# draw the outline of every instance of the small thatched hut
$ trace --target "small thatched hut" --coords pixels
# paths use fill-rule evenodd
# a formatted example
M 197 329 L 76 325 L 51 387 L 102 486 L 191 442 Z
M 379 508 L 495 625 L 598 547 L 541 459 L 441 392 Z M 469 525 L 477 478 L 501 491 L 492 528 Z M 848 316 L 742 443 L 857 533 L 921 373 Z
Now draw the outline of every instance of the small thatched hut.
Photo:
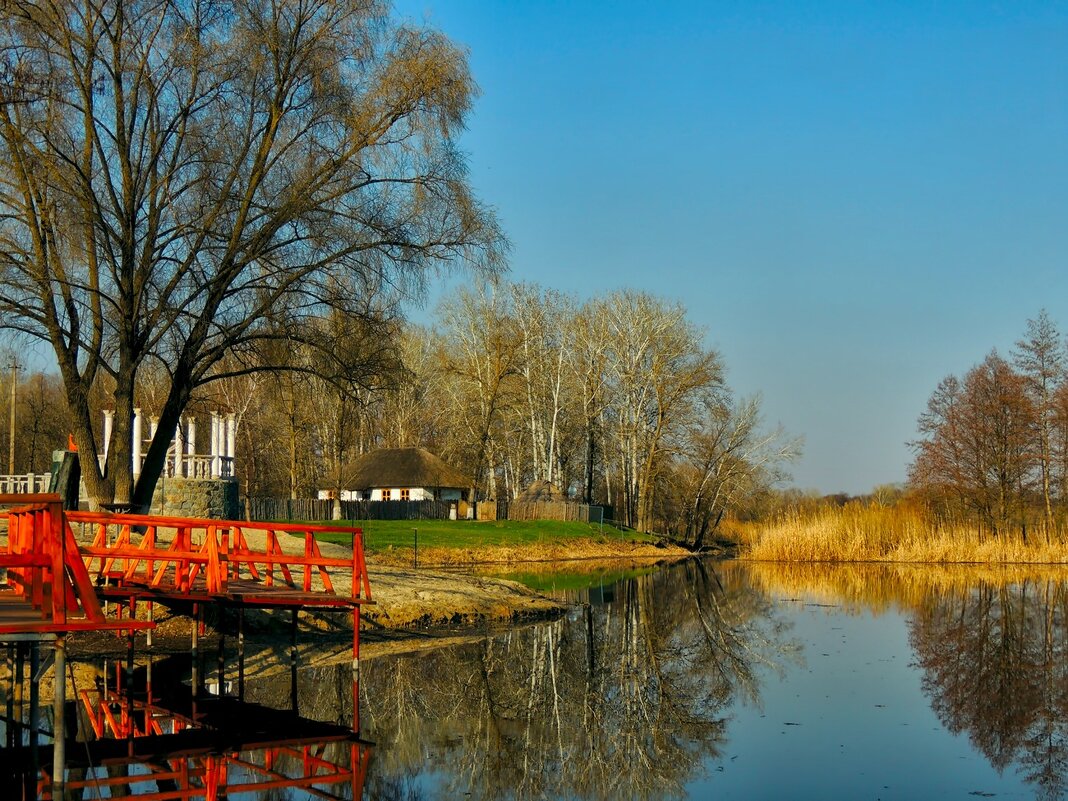
M 363 455 L 354 466 L 354 471 L 347 484 L 353 489 L 349 494 L 352 499 L 373 501 L 392 500 L 414 501 L 423 500 L 466 500 L 471 483 L 470 479 L 425 449 L 416 447 L 381 449 Z
M 566 502 L 570 499 L 559 487 L 545 480 L 537 480 L 531 484 L 515 498 L 515 502 L 522 503 L 549 502 Z

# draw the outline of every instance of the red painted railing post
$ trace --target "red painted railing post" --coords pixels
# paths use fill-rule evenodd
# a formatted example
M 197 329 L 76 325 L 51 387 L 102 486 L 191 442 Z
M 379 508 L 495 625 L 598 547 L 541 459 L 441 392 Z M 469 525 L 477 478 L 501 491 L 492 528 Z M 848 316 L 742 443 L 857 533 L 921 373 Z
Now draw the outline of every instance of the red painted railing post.
M 52 503 L 53 511 L 51 516 L 49 533 L 52 543 L 52 574 L 51 591 L 53 608 L 52 612 L 53 622 L 59 624 L 67 623 L 66 562 L 66 540 L 65 523 L 63 516 L 62 503 Z

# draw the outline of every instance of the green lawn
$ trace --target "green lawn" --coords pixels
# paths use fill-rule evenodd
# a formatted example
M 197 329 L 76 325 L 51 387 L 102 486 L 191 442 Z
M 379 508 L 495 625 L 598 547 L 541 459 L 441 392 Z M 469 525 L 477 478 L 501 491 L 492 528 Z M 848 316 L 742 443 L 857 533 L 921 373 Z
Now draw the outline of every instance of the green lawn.
M 324 525 L 354 525 L 363 529 L 365 550 L 378 551 L 393 547 L 413 547 L 417 529 L 419 547 L 443 547 L 468 548 L 492 545 L 516 545 L 582 539 L 655 541 L 653 537 L 633 531 L 623 531 L 612 526 L 574 522 L 542 521 L 452 521 L 444 520 L 374 521 L 317 521 Z M 316 534 L 319 540 L 349 544 L 350 538 L 346 535 Z

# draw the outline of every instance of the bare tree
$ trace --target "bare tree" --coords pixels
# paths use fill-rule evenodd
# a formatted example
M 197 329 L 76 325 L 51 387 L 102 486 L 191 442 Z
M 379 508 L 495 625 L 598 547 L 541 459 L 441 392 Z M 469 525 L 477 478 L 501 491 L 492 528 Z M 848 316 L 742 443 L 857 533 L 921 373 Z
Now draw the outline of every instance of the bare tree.
M 568 334 L 571 341 L 568 351 L 571 358 L 571 367 L 579 396 L 577 405 L 580 410 L 583 438 L 583 482 L 585 503 L 590 504 L 594 502 L 595 471 L 598 460 L 598 447 L 603 448 L 604 432 L 601 424 L 607 407 L 607 380 L 610 339 L 607 317 L 603 305 L 596 303 L 587 303 L 573 316 Z
M 613 398 L 609 413 L 614 417 L 617 455 L 621 468 L 624 521 L 646 531 L 652 523 L 652 494 L 657 472 L 661 467 L 669 434 L 688 422 L 701 393 L 722 385 L 722 368 L 719 353 L 702 348 L 700 332 L 686 320 L 685 309 L 679 305 L 670 305 L 647 294 L 625 291 L 615 293 L 606 300 L 605 309 L 611 340 L 609 368 L 609 397 Z
M 1065 347 L 1058 329 L 1045 310 L 1041 310 L 1037 318 L 1028 321 L 1026 337 L 1017 343 L 1017 351 L 1013 354 L 1015 364 L 1025 378 L 1027 390 L 1034 408 L 1036 424 L 1035 429 L 1038 461 L 1044 507 L 1044 523 L 1045 535 L 1048 542 L 1053 528 L 1053 507 L 1051 498 L 1052 442 L 1055 425 L 1055 405 L 1054 400 L 1058 387 L 1064 382 L 1065 360 Z
M 1035 420 L 1034 407 L 1026 391 L 1024 378 L 994 352 L 967 373 L 962 382 L 950 377 L 942 382 L 928 403 L 928 410 L 918 421 L 922 439 L 913 444 L 918 456 L 909 471 L 912 484 L 944 494 L 953 493 L 963 505 L 977 512 L 980 522 L 996 534 L 1003 532 L 1015 520 L 1026 533 L 1025 503 L 1036 462 L 1032 454 Z
M 9 2 L 0 36 L 0 255 L 0 324 L 49 341 L 57 358 L 80 450 L 87 455 L 100 451 L 87 399 L 103 378 L 111 380 L 116 423 L 106 465 L 87 458 L 83 473 L 92 500 L 148 503 L 180 415 L 196 387 L 228 375 L 218 367 L 228 352 L 252 350 L 265 339 L 293 337 L 293 322 L 320 314 L 325 306 L 348 308 L 336 278 L 356 292 L 420 280 L 430 266 L 454 263 L 499 265 L 502 240 L 492 218 L 471 195 L 453 136 L 461 127 L 475 91 L 463 53 L 437 32 L 395 25 L 380 2 L 304 2 L 127 0 Z M 136 486 L 131 461 L 132 419 L 140 369 L 150 359 L 164 364 L 172 381 Z
M 522 357 L 519 368 L 524 384 L 525 412 L 534 478 L 551 482 L 559 479 L 560 450 L 559 445 L 566 394 L 565 380 L 568 375 L 569 341 L 564 334 L 574 313 L 573 302 L 561 293 L 527 284 L 518 284 L 511 287 L 513 307 L 517 325 Z
M 800 454 L 800 439 L 786 437 L 781 427 L 770 430 L 762 429 L 759 396 L 733 403 L 721 393 L 708 393 L 702 401 L 700 414 L 685 433 L 679 445 L 678 467 L 670 476 L 679 497 L 683 539 L 693 550 L 700 550 L 717 529 L 727 513 L 738 501 L 764 487 L 772 485 L 784 478 L 783 466 Z
M 483 287 L 476 291 L 461 290 L 455 299 L 442 305 L 440 315 L 443 328 L 443 368 L 452 378 L 453 408 L 458 420 L 466 430 L 473 454 L 471 459 L 474 494 L 484 489 L 492 496 L 496 496 L 493 433 L 504 408 L 514 403 L 514 379 L 517 374 L 519 355 L 519 340 L 507 293 L 492 287 Z

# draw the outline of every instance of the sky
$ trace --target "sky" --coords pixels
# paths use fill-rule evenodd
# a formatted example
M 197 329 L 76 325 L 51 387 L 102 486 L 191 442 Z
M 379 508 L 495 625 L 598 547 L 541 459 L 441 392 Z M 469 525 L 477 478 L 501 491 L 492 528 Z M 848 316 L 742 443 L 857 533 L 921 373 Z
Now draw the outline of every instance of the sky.
M 468 49 L 471 68 L 482 91 L 461 142 L 477 194 L 495 210 L 511 241 L 510 276 L 588 298 L 627 286 L 683 303 L 727 364 L 729 384 L 739 395 L 762 394 L 766 423 L 805 437 L 804 456 L 792 467 L 794 485 L 823 492 L 864 493 L 876 485 L 905 480 L 918 417 L 941 377 L 967 371 L 994 348 L 1006 356 L 1042 308 L 1068 332 L 1068 2 L 717 2 L 490 2 L 486 0 L 409 0 L 395 4 L 399 17 L 437 28 Z

